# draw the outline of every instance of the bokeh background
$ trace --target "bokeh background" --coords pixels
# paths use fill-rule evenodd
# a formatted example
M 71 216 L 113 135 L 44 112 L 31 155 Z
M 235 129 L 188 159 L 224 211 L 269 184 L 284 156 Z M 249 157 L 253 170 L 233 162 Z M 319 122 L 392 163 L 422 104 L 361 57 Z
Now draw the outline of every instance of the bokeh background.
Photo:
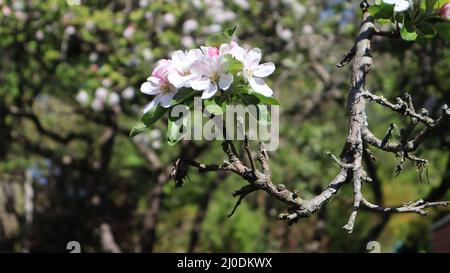
M 349 235 L 342 228 L 351 210 L 352 198 L 351 187 L 347 187 L 316 215 L 290 226 L 276 217 L 286 207 L 261 192 L 248 196 L 232 217 L 226 217 L 236 202 L 230 193 L 244 184 L 238 177 L 215 173 L 199 175 L 192 170 L 189 181 L 177 189 L 168 174 L 174 161 L 181 152 L 203 162 L 220 163 L 224 159 L 219 142 L 183 142 L 169 147 L 165 141 L 166 126 L 160 121 L 150 131 L 131 140 L 128 136 L 130 129 L 141 114 L 141 109 L 151 98 L 139 92 L 140 85 L 149 75 L 156 61 L 179 49 L 188 49 L 202 45 L 209 34 L 237 25 L 236 40 L 245 45 L 262 48 L 264 60 L 275 62 L 277 69 L 270 82 L 281 105 L 279 150 L 271 153 L 273 178 L 288 187 L 300 189 L 305 198 L 322 190 L 338 170 L 325 151 L 340 154 L 347 129 L 345 103 L 350 73 L 349 68 L 337 69 L 334 65 L 350 47 L 357 32 L 359 17 L 356 1 L 314 0 L 149 0 L 81 1 L 80 5 L 68 5 L 76 1 L 0 0 L 0 251 L 66 252 L 67 241 L 79 241 L 83 252 L 342 252 L 366 251 L 367 241 L 377 240 L 385 252 L 413 252 L 434 251 L 431 242 L 433 224 L 450 212 L 446 209 L 432 210 L 427 218 L 412 214 L 386 216 L 363 211 L 359 214 L 353 234 Z M 417 108 L 425 106 L 434 117 L 443 103 L 450 101 L 450 49 L 444 41 L 437 38 L 424 47 L 398 40 L 375 38 L 373 45 L 374 66 L 367 83 L 371 89 L 392 99 L 406 91 L 411 93 Z M 450 200 L 450 139 L 447 130 L 427 140 L 416 154 L 431 161 L 428 170 L 420 179 L 417 169 L 409 163 L 398 177 L 393 176 L 397 160 L 394 155 L 372 150 L 377 161 L 365 160 L 366 168 L 374 182 L 365 186 L 364 192 L 370 199 L 385 205 L 393 205 L 421 198 L 429 200 Z M 391 121 L 401 128 L 408 124 L 408 119 L 374 105 L 368 105 L 368 125 L 380 137 Z

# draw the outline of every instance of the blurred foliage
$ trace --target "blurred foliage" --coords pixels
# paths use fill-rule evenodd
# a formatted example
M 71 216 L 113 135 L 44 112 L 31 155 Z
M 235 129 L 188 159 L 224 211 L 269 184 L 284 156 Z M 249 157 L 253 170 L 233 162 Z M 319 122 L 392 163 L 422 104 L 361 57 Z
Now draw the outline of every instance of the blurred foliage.
M 301 190 L 304 199 L 325 187 L 338 170 L 325 151 L 340 154 L 347 129 L 345 99 L 348 87 L 349 69 L 336 70 L 335 64 L 350 47 L 357 31 L 360 13 L 355 1 L 272 0 L 268 1 L 244 0 L 223 1 L 209 0 L 151 0 L 81 1 L 81 5 L 69 5 L 64 0 L 0 0 L 0 83 L 0 251 L 64 251 L 67 241 L 79 240 L 83 251 L 102 251 L 98 230 L 102 222 L 110 225 L 116 242 L 124 252 L 141 251 L 146 241 L 142 240 L 146 216 L 155 198 L 161 199 L 153 251 L 187 251 L 200 205 L 211 193 L 195 251 L 260 251 L 289 252 L 322 251 L 344 252 L 365 250 L 365 237 L 383 216 L 361 212 L 352 235 L 342 230 L 351 209 L 352 193 L 348 186 L 318 214 L 291 226 L 277 219 L 278 212 L 286 208 L 263 193 L 255 193 L 246 198 L 233 216 L 227 217 L 236 200 L 230 194 L 244 183 L 232 175 L 220 181 L 218 175 L 190 172 L 190 180 L 176 190 L 171 180 L 164 183 L 161 194 L 152 195 L 161 173 L 150 164 L 128 137 L 129 131 L 150 98 L 137 92 L 140 85 L 147 78 L 157 59 L 169 56 L 173 50 L 201 45 L 209 34 L 237 25 L 237 39 L 243 44 L 261 48 L 267 61 L 275 62 L 277 69 L 270 82 L 281 105 L 280 148 L 271 154 L 273 180 Z M 439 37 L 423 47 L 403 41 L 375 37 L 373 46 L 374 66 L 368 80 L 369 88 L 391 99 L 407 91 L 411 93 L 417 108 L 425 106 L 433 117 L 444 102 L 449 102 L 450 54 L 447 43 Z M 394 177 L 395 156 L 374 150 L 376 170 L 386 205 L 393 205 L 423 197 L 440 184 L 448 170 L 449 134 L 440 134 L 428 140 L 417 154 L 430 160 L 429 183 L 420 181 L 413 166 L 408 166 L 398 177 Z M 428 228 L 446 210 L 440 210 L 423 219 L 416 215 L 393 216 L 378 238 L 384 251 L 395 251 L 412 239 L 411 251 L 430 251 Z M 170 167 L 180 150 L 187 146 L 194 150 L 205 143 L 197 142 L 182 146 L 168 146 L 162 139 L 166 129 L 161 121 L 150 131 L 135 140 L 156 154 L 164 166 Z M 407 125 L 407 119 L 374 105 L 368 105 L 368 124 L 379 137 L 384 134 L 390 121 L 400 128 Z M 202 162 L 220 163 L 224 158 L 219 144 L 213 142 L 199 155 Z M 33 181 L 33 197 L 26 193 L 26 172 L 31 174 Z M 319 63 L 329 77 L 324 80 L 314 67 Z M 372 197 L 372 185 L 363 188 L 366 195 Z M 449 199 L 450 195 L 444 191 L 442 199 Z

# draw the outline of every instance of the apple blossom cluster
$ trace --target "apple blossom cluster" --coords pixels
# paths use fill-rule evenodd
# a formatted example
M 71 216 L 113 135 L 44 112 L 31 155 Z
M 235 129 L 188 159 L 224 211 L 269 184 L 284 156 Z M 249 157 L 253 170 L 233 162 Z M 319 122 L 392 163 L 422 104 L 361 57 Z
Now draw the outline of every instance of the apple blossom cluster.
M 209 99 L 221 92 L 229 92 L 234 82 L 247 86 L 255 92 L 260 94 L 266 97 L 270 97 L 273 93 L 272 89 L 265 83 L 264 78 L 272 74 L 275 69 L 275 65 L 271 62 L 260 64 L 261 58 L 261 50 L 258 48 L 247 50 L 240 46 L 236 42 L 222 43 L 219 47 L 209 46 L 201 46 L 200 48 L 183 51 L 179 50 L 174 52 L 170 59 L 163 59 L 158 62 L 147 81 L 143 83 L 140 89 L 143 93 L 155 96 L 153 100 L 144 107 L 145 114 L 157 105 L 168 108 L 172 105 L 172 100 L 177 93 L 183 89 L 191 89 L 199 93 L 202 99 Z M 237 63 L 240 70 L 231 69 Z

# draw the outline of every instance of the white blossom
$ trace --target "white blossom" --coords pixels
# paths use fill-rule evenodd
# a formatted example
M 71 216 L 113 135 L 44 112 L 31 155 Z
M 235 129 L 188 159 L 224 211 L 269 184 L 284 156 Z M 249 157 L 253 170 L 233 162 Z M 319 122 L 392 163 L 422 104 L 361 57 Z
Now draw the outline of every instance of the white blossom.
M 384 0 L 382 1 L 388 4 L 393 4 L 394 6 L 394 11 L 397 12 L 402 12 L 406 10 L 410 7 L 411 3 L 407 0 Z
M 227 90 L 231 85 L 233 81 L 233 75 L 226 72 L 226 65 L 227 67 L 226 59 L 222 56 L 216 56 L 210 57 L 208 56 L 199 61 L 195 62 L 191 67 L 191 70 L 194 75 L 199 76 L 192 79 L 190 83 L 191 87 L 195 90 L 203 91 L 202 95 L 202 99 L 206 99 L 210 98 L 216 94 L 219 89 L 223 90 Z
M 97 98 L 96 98 L 92 101 L 91 106 L 91 108 L 95 111 L 102 111 L 104 108 L 104 103 L 101 99 Z
M 105 101 L 109 94 L 109 92 L 106 88 L 102 87 L 100 87 L 96 89 L 95 94 L 95 98 L 101 100 L 101 101 Z
M 171 13 L 167 13 L 163 15 L 163 21 L 166 25 L 173 26 L 176 22 L 176 17 Z
M 234 3 L 240 7 L 240 8 L 244 10 L 248 10 L 250 7 L 250 5 L 248 1 L 246 0 L 234 0 Z
M 84 90 L 80 90 L 76 96 L 76 99 L 80 105 L 86 106 L 87 105 L 89 100 L 89 96 L 87 92 Z
M 133 87 L 129 87 L 125 88 L 122 92 L 122 98 L 126 100 L 130 100 L 134 98 L 135 94 L 135 91 Z
M 193 63 L 199 60 L 203 57 L 202 51 L 199 49 L 193 49 L 188 51 L 184 51 L 184 52 L 180 50 L 176 51 L 172 54 L 172 62 L 174 69 L 173 73 L 169 73 L 168 78 L 169 82 L 173 84 L 177 88 L 190 87 L 190 80 L 195 76 L 192 72 L 190 68 Z
M 190 48 L 194 46 L 194 41 L 193 37 L 189 36 L 183 36 L 181 40 L 181 42 L 182 46 L 186 48 Z
M 270 75 L 274 72 L 275 68 L 274 64 L 270 62 L 262 64 L 259 64 L 261 57 L 261 50 L 258 48 L 254 48 L 244 54 L 242 61 L 244 65 L 242 72 L 243 77 L 249 84 L 252 89 L 257 92 L 265 96 L 271 96 L 273 93 L 272 89 L 268 86 L 262 78 L 266 77 Z M 243 57 L 241 55 L 237 55 L 238 59 Z
M 117 93 L 113 92 L 109 95 L 108 100 L 108 105 L 112 107 L 118 105 L 120 102 L 120 97 Z
M 174 69 L 170 60 L 163 59 L 159 61 L 156 67 L 153 71 L 151 76 L 147 80 L 146 82 L 142 84 L 140 90 L 144 93 L 150 95 L 155 95 L 155 97 L 144 109 L 144 113 L 148 112 L 151 109 L 158 104 L 159 104 L 163 107 L 167 108 L 171 106 L 171 100 L 176 95 L 177 89 L 174 85 L 169 82 L 168 77 L 170 73 L 174 71 Z
M 189 34 L 194 31 L 198 28 L 198 24 L 197 20 L 191 18 L 191 19 L 186 20 L 183 24 L 183 31 L 185 34 Z

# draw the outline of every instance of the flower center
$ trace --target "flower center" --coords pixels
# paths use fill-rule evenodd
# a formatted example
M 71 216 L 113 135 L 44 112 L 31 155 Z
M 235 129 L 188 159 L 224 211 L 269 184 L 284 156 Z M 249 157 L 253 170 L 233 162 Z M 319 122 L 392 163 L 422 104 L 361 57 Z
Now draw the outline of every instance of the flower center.
M 183 76 L 187 76 L 191 74 L 191 71 L 189 69 L 185 69 L 181 74 Z
M 170 92 L 170 87 L 168 83 L 166 83 L 161 86 L 161 91 L 162 93 L 166 93 Z
M 249 68 L 244 68 L 244 75 L 249 79 L 251 79 L 253 75 L 253 70 Z
M 216 83 L 219 81 L 220 77 L 218 73 L 216 72 L 212 72 L 212 74 L 210 76 L 211 82 Z

